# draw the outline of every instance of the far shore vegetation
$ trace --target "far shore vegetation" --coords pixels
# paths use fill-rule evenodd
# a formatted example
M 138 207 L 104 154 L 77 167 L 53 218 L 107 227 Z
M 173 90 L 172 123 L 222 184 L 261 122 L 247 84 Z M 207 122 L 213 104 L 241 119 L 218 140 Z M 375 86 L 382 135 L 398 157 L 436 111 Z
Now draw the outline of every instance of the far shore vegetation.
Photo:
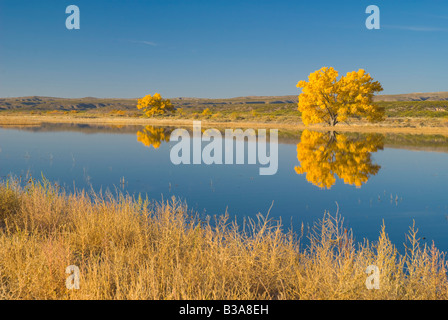
M 105 123 L 147 125 L 178 125 L 195 120 L 200 120 L 207 124 L 221 126 L 238 124 L 255 127 L 259 126 L 300 129 L 312 125 L 313 129 L 332 127 L 336 130 L 353 131 L 372 130 L 398 128 L 403 132 L 418 132 L 425 133 L 448 132 L 448 92 L 416 93 L 397 95 L 375 95 L 383 90 L 382 85 L 362 69 L 348 73 L 340 78 L 338 72 L 332 68 L 323 67 L 309 75 L 308 81 L 298 81 L 297 86 L 302 92 L 297 96 L 252 96 L 222 99 L 194 98 L 179 97 L 165 100 L 159 93 L 148 94 L 139 99 L 95 98 L 91 97 L 81 98 L 30 97 L 0 98 L 0 125 L 31 125 L 44 122 Z
M 305 128 L 299 112 L 295 103 L 272 104 L 264 104 L 195 105 L 190 107 L 178 106 L 175 114 L 155 115 L 149 118 L 142 114 L 135 106 L 136 100 L 133 106 L 120 109 L 97 108 L 65 110 L 58 109 L 50 110 L 19 108 L 0 110 L 0 125 L 30 125 L 48 122 L 73 123 L 107 123 L 121 125 L 144 125 L 148 124 L 161 125 L 178 125 L 190 123 L 194 120 L 201 120 L 205 124 L 226 126 L 253 127 L 274 127 L 292 129 L 296 128 L 301 129 Z M 364 120 L 355 118 L 350 119 L 349 124 L 341 123 L 336 126 L 335 130 L 352 131 L 361 131 L 365 130 L 394 132 L 390 129 L 400 129 L 395 132 L 422 133 L 448 133 L 448 101 L 385 101 L 377 103 L 385 109 L 385 120 L 380 123 L 372 124 Z M 315 129 L 324 128 L 325 126 L 314 125 Z
M 417 226 L 410 226 L 405 244 L 392 244 L 387 235 L 387 225 L 378 231 L 378 239 L 372 242 L 354 238 L 338 212 L 322 213 L 322 219 L 312 226 L 291 232 L 278 220 L 271 220 L 266 213 L 239 225 L 227 215 L 203 217 L 189 210 L 187 204 L 175 199 L 157 201 L 121 194 L 96 194 L 82 190 L 69 193 L 44 178 L 21 183 L 12 179 L 0 182 L 0 299 L 448 299 L 448 293 L 445 254 L 432 245 L 420 244 Z M 74 264 L 80 269 L 80 290 L 66 288 L 66 267 Z M 380 273 L 380 288 L 367 290 L 365 269 L 370 265 L 378 266 Z
M 51 122 L 57 121 L 92 122 L 106 121 L 125 122 L 131 124 L 149 122 L 171 122 L 175 124 L 181 121 L 201 120 L 205 122 L 216 123 L 256 123 L 270 125 L 276 124 L 290 126 L 303 126 L 301 111 L 297 111 L 297 96 L 285 96 L 283 97 L 246 97 L 226 99 L 209 99 L 181 98 L 171 99 L 171 103 L 175 109 L 176 113 L 154 114 L 149 118 L 137 109 L 137 99 L 101 99 L 93 98 L 71 99 L 39 97 L 5 98 L 0 98 L 0 124 L 8 124 L 8 119 L 13 119 L 18 124 L 30 123 L 44 118 Z M 422 95 L 378 96 L 376 100 L 378 107 L 385 110 L 385 120 L 379 124 L 371 124 L 365 120 L 354 117 L 349 118 L 349 124 L 355 126 L 381 126 L 407 128 L 416 128 L 429 127 L 448 128 L 448 93 L 445 98 L 442 94 L 427 97 Z M 339 123 L 335 128 L 348 127 L 346 123 Z

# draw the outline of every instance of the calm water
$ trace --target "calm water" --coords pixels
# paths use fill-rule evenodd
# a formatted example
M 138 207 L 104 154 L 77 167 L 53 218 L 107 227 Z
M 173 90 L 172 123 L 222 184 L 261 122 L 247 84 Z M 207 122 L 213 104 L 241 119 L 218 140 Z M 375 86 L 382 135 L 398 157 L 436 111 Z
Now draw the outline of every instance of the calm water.
M 448 250 L 448 201 L 447 192 L 448 170 L 448 148 L 443 137 L 400 137 L 350 134 L 333 137 L 327 134 L 309 133 L 280 135 L 278 150 L 279 167 L 277 173 L 271 176 L 259 176 L 259 165 L 173 165 L 170 160 L 170 149 L 176 142 L 167 142 L 171 130 L 167 128 L 129 127 L 121 128 L 81 126 L 46 125 L 41 128 L 0 128 L 0 175 L 3 179 L 9 174 L 25 177 L 30 176 L 39 178 L 42 172 L 48 180 L 56 181 L 70 189 L 92 187 L 96 190 L 119 189 L 134 194 L 141 193 L 158 200 L 175 196 L 185 200 L 192 209 L 207 215 L 223 214 L 226 210 L 233 217 L 253 217 L 259 212 L 266 214 L 274 200 L 270 215 L 273 219 L 281 217 L 286 228 L 292 224 L 297 231 L 301 223 L 310 224 L 322 217 L 325 210 L 335 213 L 338 206 L 347 226 L 353 229 L 356 239 L 360 241 L 364 238 L 375 240 L 378 236 L 383 219 L 391 240 L 401 248 L 405 234 L 414 219 L 426 242 L 430 243 L 434 240 L 439 249 Z M 304 174 L 297 173 L 299 165 Z M 125 184 L 120 182 L 124 176 Z M 334 182 L 331 174 L 335 173 Z

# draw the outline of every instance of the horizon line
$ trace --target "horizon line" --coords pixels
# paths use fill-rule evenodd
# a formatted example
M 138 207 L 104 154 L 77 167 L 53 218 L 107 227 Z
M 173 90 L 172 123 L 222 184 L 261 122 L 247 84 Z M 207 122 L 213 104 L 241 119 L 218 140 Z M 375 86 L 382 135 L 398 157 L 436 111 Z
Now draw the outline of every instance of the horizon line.
M 26 96 L 4 97 L 0 97 L 0 99 L 6 99 L 29 98 L 42 98 L 65 99 L 109 99 L 126 100 L 130 100 L 141 99 L 138 97 L 133 98 L 111 97 L 95 97 L 91 96 L 77 97 L 67 97 L 47 96 L 31 95 Z M 192 97 L 183 96 L 171 97 L 167 97 L 167 99 L 190 99 L 213 100 L 221 100 L 232 99 L 247 98 L 251 97 L 256 98 L 265 98 L 282 97 L 299 96 L 300 93 L 296 94 L 284 95 L 257 95 L 237 96 L 225 98 L 214 98 Z M 444 94 L 444 93 L 448 94 L 448 90 L 446 91 L 422 92 L 397 93 L 387 94 L 379 94 L 374 96 L 388 96 L 401 95 L 424 94 Z

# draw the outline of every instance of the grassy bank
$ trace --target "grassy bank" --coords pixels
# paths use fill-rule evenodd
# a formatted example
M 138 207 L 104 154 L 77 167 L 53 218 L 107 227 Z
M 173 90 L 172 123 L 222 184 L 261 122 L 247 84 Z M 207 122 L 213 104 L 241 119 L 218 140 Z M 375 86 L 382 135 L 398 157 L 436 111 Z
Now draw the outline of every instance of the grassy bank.
M 172 102 L 176 109 L 175 114 L 156 115 L 150 118 L 143 116 L 142 112 L 136 108 L 137 99 L 108 99 L 88 98 L 70 99 L 47 97 L 0 98 L 0 125 L 37 125 L 48 122 L 53 123 L 74 123 L 128 125 L 159 125 L 180 126 L 191 125 L 193 120 L 201 120 L 204 126 L 213 127 L 238 127 L 292 129 L 299 130 L 306 129 L 301 120 L 301 115 L 297 108 L 297 96 L 252 97 L 254 96 L 223 99 L 180 98 L 173 98 Z M 348 119 L 347 123 L 339 123 L 335 129 L 339 131 L 345 131 L 393 133 L 434 134 L 448 134 L 448 93 L 441 92 L 436 93 L 375 96 L 375 102 L 385 110 L 386 120 L 380 123 L 372 124 L 360 119 Z M 329 130 L 326 125 L 315 125 L 310 129 L 317 130 Z
M 197 120 L 213 123 L 252 123 L 268 125 L 302 126 L 300 113 L 297 109 L 297 96 L 286 96 L 284 97 L 246 97 L 223 99 L 211 99 L 177 98 L 172 101 L 176 109 L 175 114 L 157 115 L 150 119 L 144 118 L 141 111 L 136 108 L 137 99 L 99 99 L 93 98 L 71 99 L 40 97 L 31 97 L 0 99 L 0 121 L 3 125 L 10 119 L 22 118 L 22 122 L 31 122 L 35 119 L 47 119 L 51 121 L 58 119 L 70 119 L 74 121 L 102 121 L 132 124 L 158 121 L 172 124 L 177 122 Z M 448 128 L 448 100 L 392 101 L 384 101 L 378 100 L 377 104 L 385 110 L 386 120 L 382 123 L 373 126 L 367 122 L 356 119 L 348 119 L 351 124 L 361 127 L 394 127 L 414 129 L 433 127 Z M 378 99 L 400 99 L 400 97 L 377 96 Z M 414 99 L 418 98 L 411 95 L 407 99 Z M 430 99 L 423 96 L 419 99 Z M 444 99 L 441 95 L 438 99 Z
M 68 115 L 60 114 L 38 115 L 33 115 L 26 113 L 0 113 L 0 126 L 38 126 L 46 123 L 73 124 L 108 125 L 123 126 L 136 125 L 143 126 L 149 125 L 156 126 L 168 126 L 191 127 L 194 120 L 200 120 L 203 127 L 224 128 L 272 128 L 276 129 L 299 130 L 309 129 L 323 131 L 328 131 L 330 127 L 323 125 L 318 125 L 304 126 L 299 116 L 293 121 L 284 121 L 280 119 L 265 121 L 262 119 L 240 119 L 233 121 L 226 119 L 211 118 L 207 116 L 192 118 L 176 116 L 157 116 L 152 118 L 138 117 L 130 117 L 123 115 L 115 116 L 99 115 Z M 334 129 L 341 132 L 367 132 L 390 133 L 429 134 L 439 134 L 448 135 L 448 120 L 444 118 L 388 118 L 380 123 L 372 124 L 367 122 L 354 119 L 348 124 L 338 124 Z
M 30 181 L 24 188 L 11 181 L 0 185 L 0 299 L 444 299 L 448 298 L 445 256 L 436 249 L 420 246 L 416 234 L 411 229 L 406 254 L 400 256 L 384 230 L 380 230 L 377 242 L 356 243 L 343 226 L 340 218 L 327 215 L 310 231 L 302 230 L 298 236 L 284 231 L 279 223 L 261 218 L 239 226 L 229 221 L 226 216 L 204 221 L 188 212 L 186 205 L 174 199 L 162 202 L 145 201 L 126 196 L 90 195 L 83 191 L 67 194 L 47 181 L 40 183 Z M 364 272 L 370 264 L 380 268 L 380 290 L 367 290 L 365 284 L 367 276 Z M 80 268 L 80 290 L 68 290 L 65 286 L 67 275 L 65 270 L 71 264 Z

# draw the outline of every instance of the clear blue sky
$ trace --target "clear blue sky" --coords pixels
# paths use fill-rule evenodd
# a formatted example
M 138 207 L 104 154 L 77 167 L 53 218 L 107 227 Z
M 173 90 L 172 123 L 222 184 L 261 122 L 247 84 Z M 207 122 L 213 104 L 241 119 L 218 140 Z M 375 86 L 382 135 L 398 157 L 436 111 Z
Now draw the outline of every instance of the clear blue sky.
M 296 83 L 323 66 L 332 66 L 341 73 L 363 68 L 383 84 L 385 94 L 420 92 L 448 91 L 448 0 L 421 1 L 383 0 L 250 1 L 212 0 L 201 1 L 73 0 L 0 0 L 0 97 L 9 97 L 33 95 L 67 97 L 114 97 L 133 98 L 157 91 L 165 97 L 230 97 L 252 95 L 276 95 L 299 94 Z M 380 8 L 381 30 L 369 30 L 365 27 L 366 7 L 372 3 Z M 72 3 L 80 8 L 81 30 L 67 30 L 65 8 Z

